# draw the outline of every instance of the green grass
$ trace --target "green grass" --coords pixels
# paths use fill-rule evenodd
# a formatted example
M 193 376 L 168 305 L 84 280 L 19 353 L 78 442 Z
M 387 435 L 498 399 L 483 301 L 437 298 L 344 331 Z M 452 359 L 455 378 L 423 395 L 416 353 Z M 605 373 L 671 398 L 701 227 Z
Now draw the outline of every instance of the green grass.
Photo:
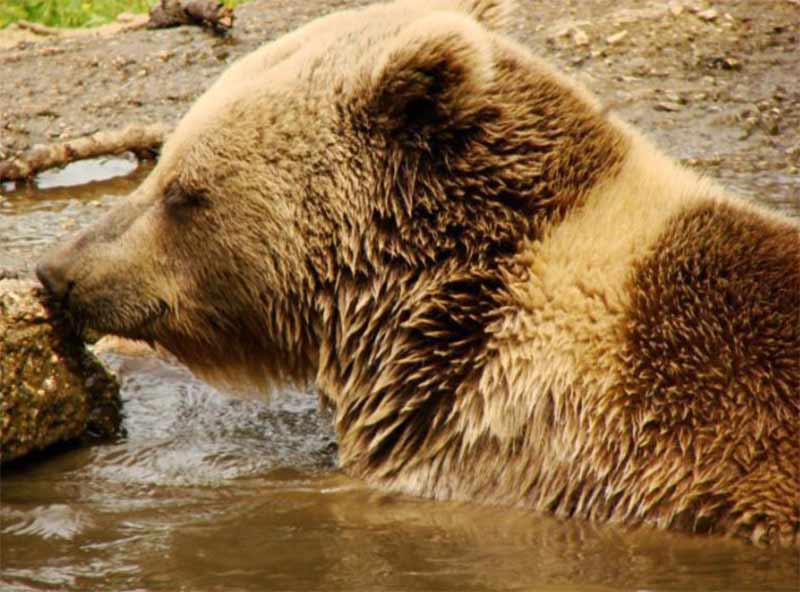
M 55 27 L 92 27 L 112 22 L 121 12 L 144 13 L 159 0 L 0 0 L 0 29 L 15 21 L 24 20 Z M 235 6 L 247 0 L 225 0 L 224 3 L 229 6 Z
M 100 25 L 113 21 L 117 15 L 123 12 L 148 12 L 151 0 L 5 0 L 0 3 L 0 28 L 4 27 L 13 22 L 23 20 L 56 27 L 88 27 Z

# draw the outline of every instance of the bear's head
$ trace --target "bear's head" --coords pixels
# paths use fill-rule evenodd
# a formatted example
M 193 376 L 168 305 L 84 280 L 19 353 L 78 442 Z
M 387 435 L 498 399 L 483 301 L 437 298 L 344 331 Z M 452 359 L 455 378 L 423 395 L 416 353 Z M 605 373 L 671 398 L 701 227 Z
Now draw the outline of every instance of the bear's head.
M 99 331 L 158 343 L 205 376 L 265 385 L 272 381 L 319 379 L 320 365 L 336 365 L 340 375 L 347 375 L 348 357 L 360 354 L 367 369 L 381 348 L 398 348 L 377 338 L 377 327 L 405 332 L 412 323 L 429 326 L 432 341 L 451 330 L 454 344 L 471 343 L 495 303 L 490 293 L 499 291 L 496 269 L 608 168 L 619 152 L 606 148 L 620 140 L 592 115 L 592 103 L 502 34 L 510 16 L 504 0 L 399 0 L 393 3 L 333 14 L 265 46 L 234 64 L 194 105 L 165 144 L 159 162 L 142 186 L 100 221 L 48 255 L 36 269 L 41 280 L 80 325 Z M 445 307 L 465 316 L 439 327 Z

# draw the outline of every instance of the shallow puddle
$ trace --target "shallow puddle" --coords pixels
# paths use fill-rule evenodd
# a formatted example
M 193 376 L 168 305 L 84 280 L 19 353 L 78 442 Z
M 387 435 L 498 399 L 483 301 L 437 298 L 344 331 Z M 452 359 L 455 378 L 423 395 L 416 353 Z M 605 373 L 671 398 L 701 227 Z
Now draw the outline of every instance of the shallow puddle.
M 156 360 L 107 355 L 103 358 L 119 374 L 123 387 L 126 435 L 112 443 L 51 453 L 4 469 L 0 483 L 1 590 L 55 590 L 347 590 L 456 590 L 600 590 L 798 590 L 798 552 L 760 549 L 736 542 L 649 531 L 625 531 L 502 508 L 425 501 L 373 491 L 337 472 L 335 445 L 329 417 L 318 412 L 314 393 L 284 392 L 269 401 L 242 401 L 217 392 L 184 371 Z M 0 211 L 0 251 L 29 260 L 52 241 L 88 223 L 139 183 L 147 171 L 141 168 L 122 177 L 69 188 L 23 188 L 4 194 Z
M 54 242 L 90 224 L 102 213 L 110 209 L 119 196 L 128 194 L 140 184 L 152 167 L 149 163 L 138 167 L 135 160 L 124 158 L 97 158 L 77 162 L 59 170 L 45 172 L 36 177 L 35 181 L 27 184 L 8 183 L 0 185 L 0 267 L 25 267 Z

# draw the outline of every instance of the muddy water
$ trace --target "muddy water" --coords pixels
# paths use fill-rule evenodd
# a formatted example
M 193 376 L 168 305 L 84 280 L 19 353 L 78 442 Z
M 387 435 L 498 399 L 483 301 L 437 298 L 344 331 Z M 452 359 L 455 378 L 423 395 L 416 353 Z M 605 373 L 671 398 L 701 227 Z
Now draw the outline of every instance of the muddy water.
M 91 159 L 72 164 L 60 170 L 48 171 L 38 176 L 35 184 L 0 183 L 0 267 L 25 268 L 51 244 L 89 224 L 114 204 L 118 196 L 125 195 L 137 187 L 149 171 L 150 165 L 138 166 L 134 159 L 116 158 L 112 159 Z
M 106 355 L 105 360 L 121 376 L 127 434 L 117 441 L 82 449 L 65 449 L 4 469 L 0 483 L 1 590 L 404 590 L 798 590 L 799 577 L 797 552 L 759 549 L 739 543 L 648 531 L 630 532 L 500 508 L 430 502 L 376 492 L 338 473 L 330 418 L 318 412 L 314 393 L 286 392 L 269 402 L 242 401 L 214 391 L 182 370 L 155 360 Z M 146 171 L 120 161 L 86 164 L 40 180 L 40 185 L 0 194 L 0 261 L 27 264 L 49 243 L 87 223 L 138 184 Z M 74 187 L 53 187 L 113 173 L 125 176 Z

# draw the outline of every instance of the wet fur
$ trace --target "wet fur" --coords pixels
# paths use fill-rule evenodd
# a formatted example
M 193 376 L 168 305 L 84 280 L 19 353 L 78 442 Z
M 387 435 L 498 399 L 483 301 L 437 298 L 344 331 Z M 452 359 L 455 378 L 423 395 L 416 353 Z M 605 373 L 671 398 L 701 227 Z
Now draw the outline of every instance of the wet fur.
M 501 33 L 510 20 L 510 4 L 499 0 L 401 2 L 331 15 L 264 47 L 232 67 L 195 105 L 165 146 L 159 165 L 126 206 L 53 255 L 74 279 L 69 305 L 92 327 L 157 342 L 207 378 L 260 386 L 311 381 L 335 412 L 342 470 L 385 489 L 432 497 L 525 506 L 562 516 L 733 535 L 759 542 L 797 544 L 799 535 L 800 293 L 798 225 L 747 205 L 669 161 L 626 124 L 607 114 L 587 92 L 564 78 Z

